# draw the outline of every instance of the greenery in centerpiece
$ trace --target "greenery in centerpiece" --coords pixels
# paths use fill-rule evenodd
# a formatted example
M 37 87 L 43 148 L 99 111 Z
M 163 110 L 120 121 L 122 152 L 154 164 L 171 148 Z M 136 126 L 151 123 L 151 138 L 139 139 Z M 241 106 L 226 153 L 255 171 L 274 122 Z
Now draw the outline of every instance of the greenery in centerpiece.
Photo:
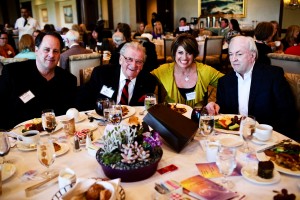
M 106 135 L 104 135 L 100 141 L 101 146 L 97 153 L 99 157 L 96 159 L 101 161 L 104 165 L 112 168 L 126 170 L 133 169 L 137 169 L 151 164 L 159 160 L 162 155 L 162 151 L 161 147 L 162 143 L 159 138 L 159 134 L 154 131 L 150 132 L 141 126 L 131 126 L 120 125 L 112 127 L 114 128 L 108 131 Z

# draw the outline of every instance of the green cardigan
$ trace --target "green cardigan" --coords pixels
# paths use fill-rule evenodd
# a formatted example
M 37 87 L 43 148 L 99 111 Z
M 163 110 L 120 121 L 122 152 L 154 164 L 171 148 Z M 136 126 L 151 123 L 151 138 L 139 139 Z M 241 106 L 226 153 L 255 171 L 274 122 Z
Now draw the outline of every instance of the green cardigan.
M 203 102 L 205 94 L 207 91 L 208 85 L 212 86 L 217 87 L 218 79 L 224 75 L 224 74 L 209 66 L 198 62 L 196 62 L 197 72 L 198 77 L 195 89 L 196 94 L 195 99 L 187 101 L 180 93 L 175 81 L 174 76 L 174 68 L 175 62 L 171 63 L 167 63 L 162 65 L 158 68 L 153 70 L 151 73 L 157 77 L 157 78 L 163 86 L 167 94 L 164 100 L 169 103 L 180 103 L 188 105 L 194 107 L 196 103 L 200 103 Z

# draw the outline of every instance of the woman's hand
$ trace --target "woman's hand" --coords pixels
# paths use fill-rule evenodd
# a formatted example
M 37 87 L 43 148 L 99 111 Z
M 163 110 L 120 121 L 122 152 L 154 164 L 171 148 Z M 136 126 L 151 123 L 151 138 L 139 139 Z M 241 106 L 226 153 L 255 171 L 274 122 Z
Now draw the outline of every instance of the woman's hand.
M 219 113 L 220 107 L 219 105 L 214 102 L 209 102 L 206 106 L 207 112 L 208 110 L 209 115 L 217 115 Z

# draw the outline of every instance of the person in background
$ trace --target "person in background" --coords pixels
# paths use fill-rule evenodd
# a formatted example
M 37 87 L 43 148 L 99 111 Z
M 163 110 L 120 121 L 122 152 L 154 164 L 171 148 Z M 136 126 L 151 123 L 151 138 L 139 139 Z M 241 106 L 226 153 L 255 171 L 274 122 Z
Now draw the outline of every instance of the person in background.
M 187 21 L 185 17 L 181 17 L 183 18 L 180 18 L 179 23 L 179 27 L 176 28 L 174 34 L 172 35 L 176 36 L 183 33 L 192 33 L 192 31 L 187 25 Z M 183 29 L 185 30 L 180 30 Z
M 180 103 L 188 105 L 192 107 L 197 106 L 202 106 L 206 105 L 207 101 L 206 96 L 209 84 L 216 87 L 218 83 L 218 79 L 223 76 L 223 74 L 211 67 L 202 63 L 195 61 L 195 57 L 199 54 L 198 45 L 196 39 L 192 35 L 185 33 L 186 34 L 181 34 L 175 38 L 171 46 L 172 57 L 175 62 L 169 63 L 164 64 L 159 67 L 151 72 L 160 82 L 162 87 L 162 91 L 165 91 L 166 95 L 162 100 L 169 103 Z
M 32 36 L 28 34 L 24 34 L 19 42 L 19 53 L 14 57 L 17 58 L 26 58 L 35 60 L 36 59 L 36 55 L 34 51 L 35 45 L 35 44 L 34 40 Z
M 288 27 L 285 36 L 281 41 L 281 42 L 283 46 L 283 51 L 284 51 L 289 47 L 297 45 L 298 41 L 297 40 L 299 34 L 300 28 L 298 25 L 292 25 Z
M 81 24 L 79 25 L 80 29 L 80 34 L 82 35 L 83 47 L 86 47 L 88 44 L 89 39 L 88 38 L 88 31 L 85 24 Z
M 122 32 L 115 32 L 112 37 L 114 43 L 116 47 L 111 53 L 111 59 L 109 61 L 110 65 L 111 64 L 117 65 L 119 63 L 120 53 L 121 48 L 125 45 L 126 41 L 126 39 L 123 34 Z
M 137 22 L 136 32 L 133 37 L 135 40 L 136 36 L 141 36 L 144 32 L 145 26 L 144 22 L 139 22 L 138 24 Z
M 238 114 L 247 116 L 250 115 L 254 116 L 259 123 L 273 125 L 274 130 L 293 138 L 292 132 L 297 116 L 294 99 L 288 83 L 285 78 L 283 69 L 279 67 L 267 65 L 256 62 L 258 56 L 258 52 L 253 37 L 237 36 L 232 38 L 229 45 L 229 56 L 231 64 L 234 70 L 228 73 L 223 77 L 219 79 L 216 102 L 210 102 L 206 107 L 209 113 L 210 114 L 225 113 Z
M 269 22 L 260 22 L 256 27 L 254 31 L 255 39 L 256 39 L 255 42 L 258 52 L 258 57 L 256 61 L 258 63 L 272 64 L 271 63 L 270 59 L 267 55 L 268 53 L 272 53 L 272 50 L 270 46 L 268 46 L 268 42 L 270 42 L 272 38 L 274 33 L 274 29 L 273 25 Z
M 241 30 L 238 22 L 236 19 L 231 19 L 229 25 L 229 29 L 230 29 L 225 37 L 225 41 L 229 44 L 231 38 L 237 35 L 240 35 L 241 34 Z
M 131 29 L 129 25 L 125 23 L 118 23 L 116 30 L 116 32 L 122 32 L 126 40 L 126 42 L 130 42 L 132 41 L 131 34 Z
M 296 46 L 294 46 L 288 47 L 284 53 L 287 54 L 295 55 L 300 56 L 300 43 Z
M 119 60 L 119 64 L 115 65 L 99 66 L 94 69 L 91 76 L 90 80 L 86 84 L 81 87 L 79 92 L 77 96 L 77 108 L 80 110 L 87 110 L 94 109 L 97 98 L 108 98 L 118 103 L 122 104 L 126 104 L 132 106 L 144 106 L 144 100 L 146 93 L 153 93 L 157 85 L 156 79 L 150 74 L 141 73 L 146 56 L 144 47 L 137 42 L 130 42 L 125 44 L 122 48 L 120 52 L 121 55 Z M 128 86 L 127 94 L 128 101 L 121 97 L 125 84 Z
M 77 81 L 75 76 L 57 66 L 59 59 L 61 50 L 64 44 L 60 35 L 55 32 L 49 32 L 47 33 L 41 33 L 36 37 L 35 46 L 36 60 L 30 60 L 12 63 L 4 66 L 0 80 L 0 91 L 1 101 L 0 108 L 1 112 L 0 121 L 0 128 L 7 130 L 22 122 L 35 118 L 40 118 L 42 110 L 51 108 L 54 109 L 56 115 L 64 115 L 69 108 L 74 107 L 74 101 L 76 96 L 77 86 Z
M 8 45 L 8 34 L 5 32 L 0 32 L 0 56 L 4 57 L 5 58 L 13 58 L 15 56 L 15 52 L 13 48 L 9 43 Z
M 56 31 L 54 25 L 52 24 L 45 24 L 44 27 L 45 28 L 41 31 L 46 32 L 55 32 Z
M 277 41 L 281 41 L 281 38 L 279 36 L 280 33 L 279 29 L 279 25 L 277 21 L 270 21 L 272 24 L 274 29 L 272 30 L 274 31 L 273 36 L 270 42 L 268 42 L 268 45 L 272 48 L 273 52 L 282 53 L 283 51 L 283 46 L 280 42 L 280 46 L 276 46 L 275 43 Z
M 61 28 L 61 33 L 59 34 L 63 35 L 67 35 L 66 34 L 69 30 L 70 29 L 66 27 L 62 27 L 64 28 Z
M 15 29 L 17 29 L 19 33 L 19 40 L 20 40 L 23 34 L 28 34 L 32 35 L 33 31 L 38 29 L 39 31 L 40 27 L 38 21 L 30 16 L 30 14 L 28 8 L 22 7 L 21 10 L 21 17 L 17 19 L 15 25 Z
M 160 21 L 156 21 L 152 35 L 153 35 L 153 39 L 162 38 L 162 37 L 164 34 L 162 23 Z
M 207 29 L 209 30 L 213 33 L 219 36 L 224 36 L 225 38 L 230 29 L 229 27 L 229 23 L 228 19 L 224 18 L 221 19 L 220 28 L 218 28 L 212 27 Z
M 155 22 L 159 20 L 158 18 L 158 14 L 155 12 L 152 13 L 151 24 L 154 29 L 155 23 Z
M 79 40 L 80 36 L 78 32 L 73 30 L 69 30 L 65 36 L 65 41 L 69 49 L 62 53 L 60 57 L 60 59 L 59 66 L 64 69 L 69 70 L 69 56 L 73 55 L 84 54 L 88 54 L 93 52 L 90 50 L 88 50 L 79 45 Z
M 153 34 L 152 36 L 153 31 L 152 27 L 150 25 L 146 25 L 144 32 L 141 36 L 141 37 L 145 37 L 149 39 L 149 41 L 152 41 L 153 39 Z
M 39 30 L 35 30 L 32 34 L 32 36 L 34 40 L 34 42 L 38 34 L 40 34 L 42 32 Z

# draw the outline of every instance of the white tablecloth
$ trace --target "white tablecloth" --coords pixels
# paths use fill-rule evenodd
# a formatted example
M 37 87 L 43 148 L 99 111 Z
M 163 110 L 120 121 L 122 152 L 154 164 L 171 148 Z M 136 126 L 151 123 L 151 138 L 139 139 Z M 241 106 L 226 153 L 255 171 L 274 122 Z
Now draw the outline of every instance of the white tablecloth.
M 179 182 L 189 177 L 200 174 L 195 164 L 206 162 L 205 154 L 202 149 L 199 142 L 202 138 L 198 136 L 192 142 L 179 153 L 175 152 L 165 145 L 163 145 L 163 157 L 159 164 L 159 168 L 172 164 L 176 165 L 179 168 L 176 171 L 162 175 L 156 173 L 151 177 L 143 181 L 130 183 L 121 183 L 121 184 L 125 191 L 127 200 L 142 200 L 153 199 L 154 192 L 155 192 L 153 183 L 171 179 Z M 1 200 L 12 200 L 33 199 L 42 200 L 52 199 L 52 197 L 58 190 L 58 185 L 57 183 L 46 188 L 41 192 L 29 198 L 26 199 L 24 189 L 38 182 L 34 181 L 21 182 L 20 177 L 23 173 L 31 169 L 36 169 L 40 171 L 45 170 L 45 167 L 40 164 L 36 155 L 36 151 L 24 152 L 20 151 L 16 148 L 12 148 L 6 159 L 12 159 L 17 166 L 17 171 L 12 177 L 3 183 L 3 193 L 0 197 Z M 297 199 L 300 199 L 300 190 L 297 185 L 300 181 L 299 177 L 283 174 L 281 173 L 281 179 L 279 183 L 268 185 L 260 185 L 249 182 L 241 176 L 229 177 L 235 184 L 235 190 L 246 195 L 246 199 L 271 199 L 275 194 L 272 190 L 277 190 L 279 191 L 283 188 L 288 189 L 289 193 L 293 193 L 297 195 Z M 101 177 L 105 177 L 101 168 L 94 157 L 90 156 L 84 148 L 79 152 L 74 152 L 70 144 L 70 150 L 64 155 L 57 157 L 52 167 L 59 169 L 62 169 L 68 167 L 75 171 L 77 178 Z M 136 115 L 141 118 L 144 117 L 137 114 L 144 107 L 136 107 Z M 99 127 L 96 132 L 101 135 L 103 131 L 103 127 Z M 64 135 L 62 130 L 53 135 L 55 136 Z M 275 132 L 276 136 L 280 139 L 284 137 L 280 134 Z M 90 123 L 87 119 L 81 123 L 81 125 Z M 259 146 L 250 143 L 251 146 L 258 148 Z

